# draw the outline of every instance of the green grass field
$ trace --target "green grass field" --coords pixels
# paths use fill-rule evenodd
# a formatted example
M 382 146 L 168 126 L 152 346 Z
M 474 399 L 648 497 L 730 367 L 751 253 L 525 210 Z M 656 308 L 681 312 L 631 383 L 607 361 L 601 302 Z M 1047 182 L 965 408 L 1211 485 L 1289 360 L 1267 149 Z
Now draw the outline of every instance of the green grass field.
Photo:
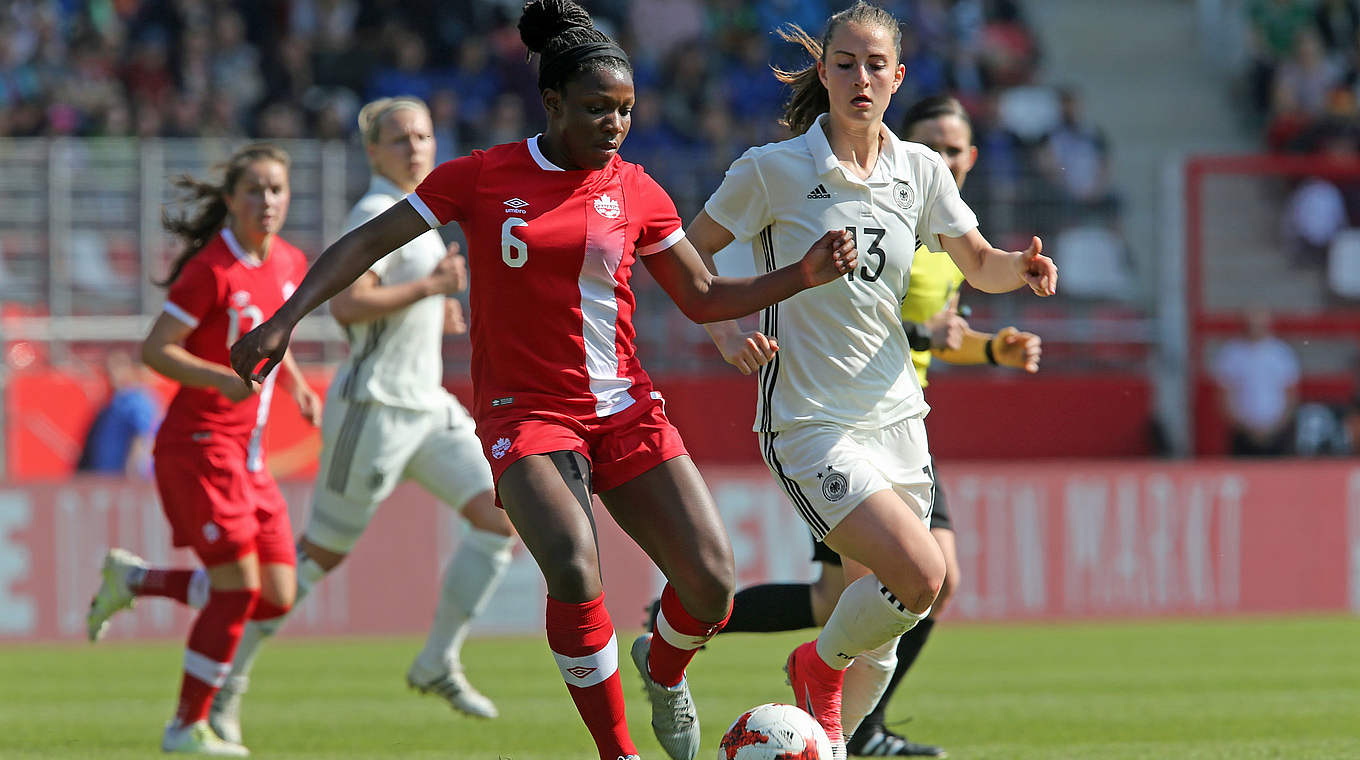
M 903 729 L 916 740 L 943 744 L 954 758 L 1147 760 L 1154 757 L 1218 760 L 1360 758 L 1360 621 L 1348 618 L 1129 623 L 1088 625 L 941 626 L 889 711 L 889 721 L 913 718 Z M 492 722 L 459 718 L 438 700 L 407 693 L 402 676 L 419 643 L 413 639 L 279 640 L 264 651 L 244 711 L 245 738 L 257 757 L 296 760 L 327 758 L 486 758 L 492 760 L 596 760 L 591 745 L 541 638 L 471 640 L 464 653 L 469 676 L 499 704 L 503 717 Z M 175 641 L 162 643 L 0 648 L 0 758 L 143 758 L 159 756 L 158 740 L 178 683 L 181 649 Z M 804 636 L 728 635 L 708 647 L 689 669 L 706 736 L 701 760 L 716 756 L 717 740 L 729 722 L 746 708 L 765 701 L 790 701 L 780 669 L 785 653 Z M 646 760 L 666 760 L 651 734 L 646 701 L 625 650 L 632 637 L 620 632 L 621 664 L 632 732 Z

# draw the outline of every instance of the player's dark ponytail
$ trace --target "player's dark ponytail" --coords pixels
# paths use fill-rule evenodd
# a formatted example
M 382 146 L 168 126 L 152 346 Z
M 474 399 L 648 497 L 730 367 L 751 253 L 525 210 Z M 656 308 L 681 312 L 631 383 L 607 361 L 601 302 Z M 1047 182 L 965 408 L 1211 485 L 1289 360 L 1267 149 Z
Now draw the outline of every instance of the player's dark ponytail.
M 226 161 L 223 181 L 219 185 L 199 180 L 187 175 L 182 175 L 171 180 L 172 185 L 184 192 L 180 204 L 193 208 L 178 215 L 172 215 L 168 208 L 162 212 L 162 226 L 184 243 L 184 249 L 174 261 L 168 277 L 156 285 L 168 286 L 176 280 L 187 262 L 212 240 L 224 223 L 228 214 L 225 197 L 232 193 L 242 174 L 249 165 L 261 160 L 273 160 L 283 165 L 286 171 L 290 164 L 290 158 L 286 151 L 272 144 L 256 143 L 241 148 Z
M 859 0 L 854 5 L 831 16 L 820 41 L 815 39 L 797 24 L 788 24 L 775 31 L 784 40 L 801 46 L 813 59 L 812 63 L 800 70 L 786 70 L 772 66 L 776 79 L 790 86 L 793 92 L 784 107 L 784 113 L 779 123 L 796 135 L 804 134 L 820 115 L 829 111 L 829 94 L 819 78 L 816 66 L 817 61 L 825 62 L 825 48 L 837 28 L 846 23 L 855 23 L 866 26 L 877 26 L 892 32 L 894 39 L 894 51 L 900 57 L 901 30 L 899 22 L 891 13 L 880 7 Z
M 540 53 L 538 85 L 540 91 L 551 89 L 560 91 L 564 84 L 578 73 L 593 67 L 611 67 L 631 75 L 632 69 L 626 53 L 606 35 L 595 29 L 589 13 L 577 3 L 570 0 L 531 0 L 525 4 L 518 26 L 522 40 L 531 53 Z

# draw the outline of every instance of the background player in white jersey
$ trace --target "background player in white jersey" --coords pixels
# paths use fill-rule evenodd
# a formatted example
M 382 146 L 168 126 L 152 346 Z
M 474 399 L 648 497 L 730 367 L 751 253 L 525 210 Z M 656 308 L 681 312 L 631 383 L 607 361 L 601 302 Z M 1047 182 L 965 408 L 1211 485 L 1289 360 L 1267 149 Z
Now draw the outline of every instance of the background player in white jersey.
M 902 142 L 883 124 L 882 115 L 906 73 L 899 59 L 900 30 L 895 17 L 880 8 L 861 2 L 831 17 L 820 43 L 795 26 L 785 36 L 802 44 L 817 61 L 800 72 L 777 72 L 794 90 L 784 117 L 797 138 L 748 150 L 734 165 L 686 233 L 702 253 L 710 255 L 735 239 L 757 239 L 757 266 L 775 268 L 804 247 L 813 230 L 844 227 L 856 236 L 862 264 L 850 276 L 819 290 L 806 291 L 765 310 L 761 332 L 778 341 L 781 349 L 761 371 L 756 428 L 766 463 L 816 537 L 843 556 L 848 583 L 820 636 L 791 653 L 786 667 L 798 703 L 825 727 L 839 758 L 845 754 L 841 704 L 845 670 L 861 652 L 882 660 L 892 659 L 897 637 L 928 615 L 945 577 L 944 555 L 926 527 L 932 506 L 933 480 L 923 421 L 927 408 L 909 358 L 909 345 L 899 320 L 917 240 L 935 236 L 974 287 L 987 292 L 1005 292 L 1027 284 L 1039 295 L 1053 294 L 1057 268 L 1041 252 L 1037 237 L 1025 252 L 998 251 L 985 240 L 940 156 L 926 147 Z M 847 717 L 852 728 L 877 700 L 879 688 L 848 691 Z
M 491 475 L 469 414 L 443 386 L 442 335 L 467 332 L 458 300 L 447 297 L 465 287 L 464 265 L 455 243 L 447 248 L 433 229 L 382 258 L 331 303 L 331 312 L 344 328 L 352 350 L 330 385 L 322 427 L 324 443 L 309 523 L 298 545 L 298 600 L 351 551 L 378 508 L 400 481 L 411 478 L 463 515 L 471 525 L 446 569 L 434 621 L 425 645 L 406 674 L 410 687 L 445 698 L 455 709 L 478 717 L 497 717 L 496 705 L 469 684 L 460 665 L 460 650 L 469 625 L 498 586 L 511 559 L 515 533 L 504 511 L 494 506 Z M 346 227 L 352 229 L 381 214 L 412 191 L 433 168 L 436 145 L 427 105 L 412 97 L 371 102 L 360 111 L 359 123 L 373 173 L 369 190 L 351 211 Z M 211 722 L 220 735 L 240 741 L 239 702 L 261 642 L 280 628 L 281 618 L 247 627 L 229 678 L 214 704 Z

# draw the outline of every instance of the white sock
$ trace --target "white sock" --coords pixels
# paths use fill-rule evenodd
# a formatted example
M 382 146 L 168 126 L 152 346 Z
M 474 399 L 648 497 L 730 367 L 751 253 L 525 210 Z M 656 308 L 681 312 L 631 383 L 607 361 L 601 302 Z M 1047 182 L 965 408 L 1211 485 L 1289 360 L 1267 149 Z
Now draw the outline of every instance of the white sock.
M 470 527 L 446 568 L 439 601 L 433 622 L 424 647 L 415 663 L 428 673 L 438 673 L 459 668 L 460 651 L 471 621 L 482 611 L 500 583 L 511 561 L 515 538 Z
M 295 609 L 309 593 L 311 588 L 326 575 L 326 571 L 310 557 L 299 551 L 296 572 L 297 582 L 296 597 L 289 613 L 264 621 L 249 620 L 245 626 L 233 660 L 229 677 L 239 690 L 243 688 L 244 683 L 248 678 L 264 640 L 274 635 L 291 613 L 291 609 Z
M 195 569 L 188 584 L 187 605 L 194 609 L 202 609 L 206 604 L 211 593 L 211 584 L 206 569 L 200 567 Z
M 899 636 L 891 639 L 879 647 L 867 650 L 860 654 L 845 674 L 842 697 L 842 724 L 845 736 L 851 738 L 866 714 L 872 710 L 882 696 L 896 667 Z
M 909 630 L 929 614 L 929 609 L 918 615 L 911 612 L 871 574 L 863 577 L 848 586 L 842 594 L 816 642 L 817 653 L 831 667 L 842 670 L 849 667 L 856 656 L 865 651 L 879 647 Z

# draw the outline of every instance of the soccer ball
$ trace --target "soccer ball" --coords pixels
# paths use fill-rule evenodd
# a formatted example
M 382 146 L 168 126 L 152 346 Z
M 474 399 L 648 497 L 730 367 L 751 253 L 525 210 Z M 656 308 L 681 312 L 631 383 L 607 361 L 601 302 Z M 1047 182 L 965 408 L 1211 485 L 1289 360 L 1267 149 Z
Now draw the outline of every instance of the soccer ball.
M 824 730 L 811 715 L 792 705 L 772 703 L 756 706 L 742 715 L 728 728 L 721 741 L 717 760 L 830 760 L 832 756 L 831 744 Z

